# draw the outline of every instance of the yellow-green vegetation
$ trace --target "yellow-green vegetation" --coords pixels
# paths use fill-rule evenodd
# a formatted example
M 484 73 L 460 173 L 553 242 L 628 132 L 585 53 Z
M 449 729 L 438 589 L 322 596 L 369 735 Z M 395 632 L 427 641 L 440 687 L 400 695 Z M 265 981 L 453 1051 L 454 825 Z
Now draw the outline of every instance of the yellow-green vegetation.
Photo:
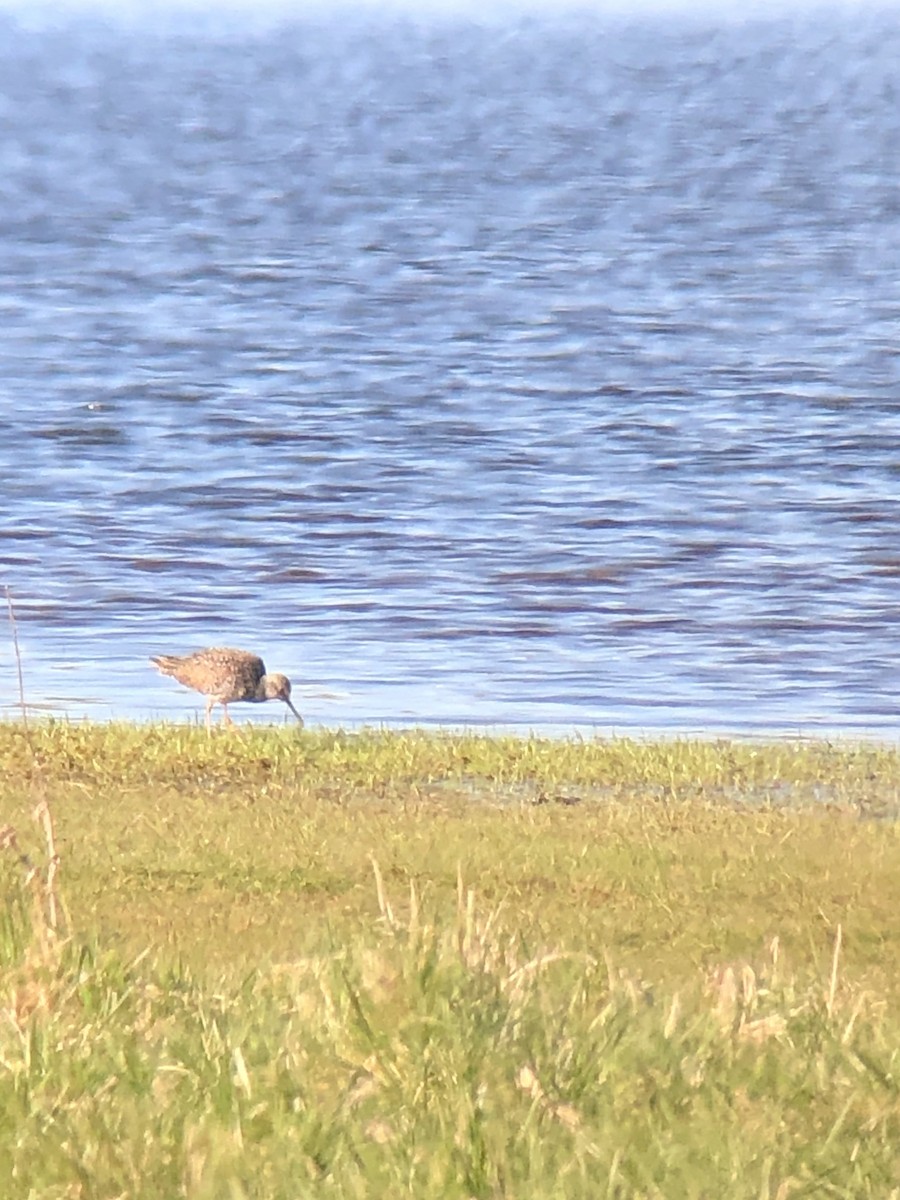
M 6 913 L 0 933 L 0 1175 L 9 1198 L 143 1198 L 434 1197 L 685 1198 L 900 1197 L 900 873 L 897 869 L 900 752 L 863 744 L 523 739 L 462 734 L 248 730 L 240 737 L 175 726 L 85 725 L 0 723 L 0 816 Z M 52 832 L 60 863 L 48 866 L 44 837 Z

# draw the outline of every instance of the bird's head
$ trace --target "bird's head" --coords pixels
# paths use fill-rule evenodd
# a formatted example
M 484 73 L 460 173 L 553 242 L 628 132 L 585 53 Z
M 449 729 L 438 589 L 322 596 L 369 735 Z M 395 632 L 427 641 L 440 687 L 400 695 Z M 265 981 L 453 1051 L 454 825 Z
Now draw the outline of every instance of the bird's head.
M 287 677 L 279 673 L 275 673 L 264 676 L 265 700 L 275 699 L 282 700 L 290 709 L 302 726 L 304 720 L 291 701 L 291 683 Z

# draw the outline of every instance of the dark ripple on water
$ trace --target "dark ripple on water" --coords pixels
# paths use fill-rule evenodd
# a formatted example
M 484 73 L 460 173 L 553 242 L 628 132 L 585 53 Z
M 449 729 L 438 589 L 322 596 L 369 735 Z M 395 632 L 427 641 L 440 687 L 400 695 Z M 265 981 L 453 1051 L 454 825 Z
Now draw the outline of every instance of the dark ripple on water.
M 301 703 L 313 722 L 420 721 L 631 730 L 895 730 L 893 648 L 900 552 L 898 316 L 900 112 L 895 102 L 900 16 L 875 12 L 737 23 L 711 18 L 426 20 L 364 19 L 182 31 L 72 23 L 64 32 L 30 31 L 0 16 L 0 98 L 8 135 L 0 149 L 0 469 L 4 483 L 0 562 L 15 596 L 31 700 L 72 716 L 186 715 L 195 704 L 144 666 L 147 654 L 220 642 L 254 647 L 298 680 Z M 15 710 L 15 675 L 7 648 L 0 705 Z

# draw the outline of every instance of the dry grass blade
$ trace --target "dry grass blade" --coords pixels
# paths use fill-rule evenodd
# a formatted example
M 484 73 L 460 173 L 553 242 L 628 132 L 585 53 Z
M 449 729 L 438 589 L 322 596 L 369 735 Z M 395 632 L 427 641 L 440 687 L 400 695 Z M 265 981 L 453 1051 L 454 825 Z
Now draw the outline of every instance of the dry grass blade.
M 838 983 L 839 967 L 843 939 L 842 924 L 838 923 L 835 938 L 829 987 L 826 1005 L 826 1009 L 829 1019 L 833 1016 Z
M 383 878 L 377 861 L 373 855 L 370 859 L 375 881 L 378 907 L 382 918 L 391 929 L 396 928 L 396 920 L 385 890 Z
M 42 799 L 34 810 L 34 819 L 42 827 L 47 847 L 47 867 L 44 885 L 44 893 L 46 904 L 47 924 L 52 934 L 56 936 L 59 926 L 59 903 L 56 890 L 56 879 L 59 868 L 60 860 L 57 850 L 51 811 L 46 799 Z

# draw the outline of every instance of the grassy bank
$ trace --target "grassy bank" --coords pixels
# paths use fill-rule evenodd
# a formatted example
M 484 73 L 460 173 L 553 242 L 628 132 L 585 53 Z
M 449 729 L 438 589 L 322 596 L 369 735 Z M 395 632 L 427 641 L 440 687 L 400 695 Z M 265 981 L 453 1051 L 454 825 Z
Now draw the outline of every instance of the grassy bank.
M 563 742 L 450 735 L 310 732 L 268 728 L 229 739 L 190 728 L 0 724 L 0 820 L 17 830 L 4 862 L 7 909 L 0 947 L 0 1177 L 15 1181 L 8 1196 L 281 1197 L 310 1195 L 452 1197 L 687 1197 L 890 1196 L 900 1173 L 897 1063 L 900 936 L 897 816 L 900 755 L 884 748 L 720 743 Z M 44 801 L 53 815 L 64 915 L 49 929 L 42 834 L 29 815 Z M 20 852 L 42 870 L 29 881 Z

